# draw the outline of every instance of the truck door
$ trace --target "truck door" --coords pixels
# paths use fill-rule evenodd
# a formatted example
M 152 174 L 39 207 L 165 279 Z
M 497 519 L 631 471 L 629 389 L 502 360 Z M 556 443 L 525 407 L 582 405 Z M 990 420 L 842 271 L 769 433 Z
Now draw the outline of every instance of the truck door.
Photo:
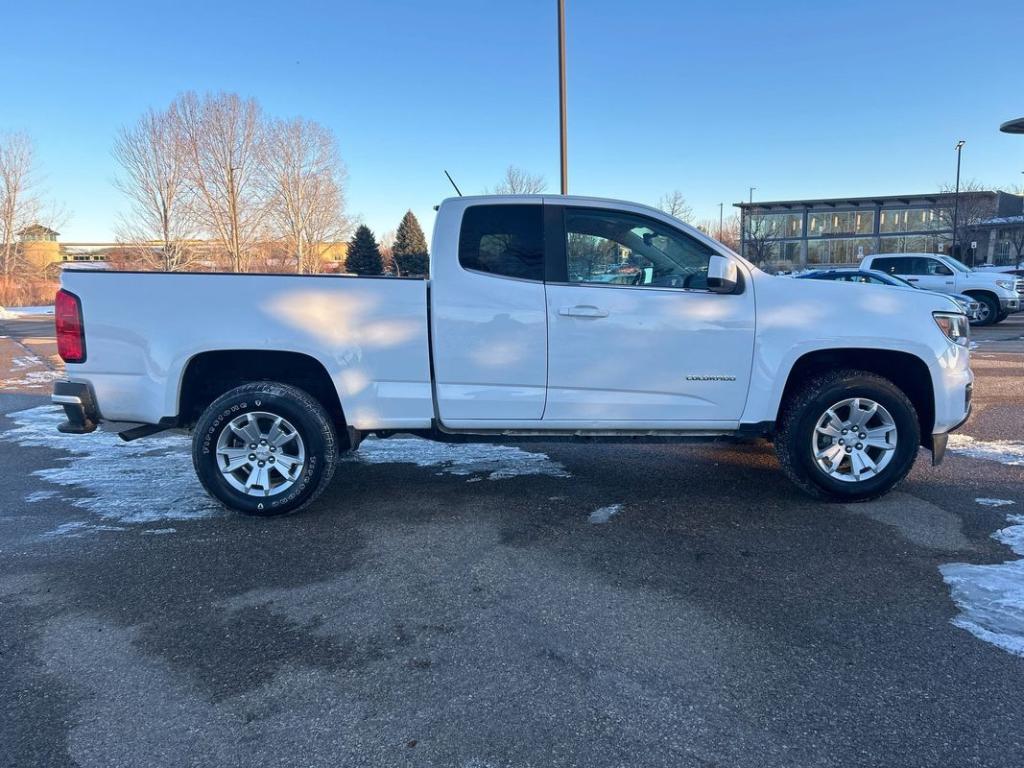
M 435 253 L 431 269 L 431 321 L 434 374 L 438 409 L 442 423 L 451 427 L 480 426 L 459 422 L 541 420 L 545 406 L 547 365 L 547 326 L 544 275 L 544 240 L 543 207 L 540 198 L 493 203 L 447 201 L 437 222 L 436 243 L 448 243 L 456 253 Z
M 738 422 L 745 404 L 751 368 L 754 339 L 754 299 L 749 280 L 738 294 L 722 295 L 707 291 L 707 267 L 714 250 L 710 245 L 661 220 L 641 214 L 594 207 L 564 207 L 560 244 L 564 253 L 548 255 L 559 260 L 562 274 L 548 282 L 548 399 L 543 421 L 551 427 L 665 428 L 666 423 L 677 422 L 681 428 L 697 428 L 698 423 Z

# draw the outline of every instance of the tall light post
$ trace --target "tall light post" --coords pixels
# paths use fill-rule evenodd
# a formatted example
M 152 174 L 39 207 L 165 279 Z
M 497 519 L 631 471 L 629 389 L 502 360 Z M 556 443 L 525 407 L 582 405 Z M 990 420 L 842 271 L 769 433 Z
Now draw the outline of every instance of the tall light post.
M 559 102 L 560 112 L 560 168 L 561 182 L 560 187 L 562 195 L 568 195 L 567 168 L 567 139 L 566 116 L 566 85 L 565 62 L 565 0 L 557 0 L 558 34 Z
M 720 216 L 720 220 L 719 224 L 718 237 L 719 241 L 723 240 L 724 229 L 723 225 L 724 215 L 724 202 L 719 202 Z
M 958 213 L 960 180 L 961 158 L 962 149 L 965 144 L 965 140 L 959 140 L 954 147 L 957 154 L 957 164 L 954 206 L 952 251 L 951 255 L 955 258 L 959 257 L 958 244 Z
M 756 186 L 752 186 L 750 187 L 749 188 L 749 198 L 748 202 L 752 205 L 752 197 L 753 193 L 757 188 Z

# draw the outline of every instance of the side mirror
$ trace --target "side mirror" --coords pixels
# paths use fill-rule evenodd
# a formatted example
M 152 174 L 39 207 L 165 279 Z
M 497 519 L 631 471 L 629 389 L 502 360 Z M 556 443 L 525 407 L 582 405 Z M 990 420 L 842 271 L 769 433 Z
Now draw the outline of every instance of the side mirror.
M 710 257 L 707 276 L 707 285 L 710 292 L 725 294 L 729 294 L 734 292 L 739 281 L 738 268 L 735 262 L 723 256 L 715 254 Z

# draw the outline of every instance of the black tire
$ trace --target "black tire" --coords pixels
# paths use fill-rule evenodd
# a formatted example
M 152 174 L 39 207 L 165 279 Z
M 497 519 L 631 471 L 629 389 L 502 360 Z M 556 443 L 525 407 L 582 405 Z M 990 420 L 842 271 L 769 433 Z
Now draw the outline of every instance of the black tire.
M 1009 317 L 1009 312 L 1000 312 L 996 318 L 994 322 L 996 324 L 1001 323 Z
M 999 318 L 1001 310 L 998 300 L 995 297 L 988 294 L 977 294 L 972 296 L 982 305 L 980 318 L 975 324 L 978 326 L 988 326 L 999 322 Z
M 198 478 L 208 493 L 230 509 L 249 515 L 272 516 L 296 512 L 314 501 L 328 485 L 333 476 L 337 462 L 337 438 L 332 420 L 320 403 L 306 392 L 293 386 L 274 382 L 258 382 L 236 387 L 218 398 L 200 416 L 194 431 L 192 449 L 193 462 Z M 216 448 L 222 433 L 241 415 L 263 413 L 282 417 L 293 426 L 301 441 L 306 458 L 290 486 L 280 491 L 261 496 L 250 495 L 233 487 L 219 467 Z M 276 474 L 277 482 L 284 482 L 284 476 Z
M 840 370 L 815 376 L 784 402 L 775 442 L 776 450 L 783 471 L 797 486 L 814 497 L 836 501 L 865 501 L 884 495 L 906 477 L 916 458 L 920 441 L 920 426 L 915 408 L 905 394 L 889 380 L 871 373 L 855 370 Z M 897 431 L 896 444 L 888 464 L 876 476 L 853 482 L 846 482 L 835 479 L 818 466 L 814 458 L 812 445 L 816 424 L 826 411 L 840 401 L 856 397 L 869 398 L 885 408 L 891 415 Z

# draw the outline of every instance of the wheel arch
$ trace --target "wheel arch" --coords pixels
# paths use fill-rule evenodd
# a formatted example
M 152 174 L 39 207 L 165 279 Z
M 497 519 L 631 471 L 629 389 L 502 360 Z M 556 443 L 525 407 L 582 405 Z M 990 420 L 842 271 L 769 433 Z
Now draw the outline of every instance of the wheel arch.
M 790 369 L 776 412 L 777 423 L 785 405 L 799 387 L 817 374 L 841 368 L 851 368 L 873 373 L 889 380 L 906 394 L 917 412 L 920 429 L 922 444 L 930 448 L 932 432 L 935 419 L 935 394 L 930 370 L 923 358 L 908 352 L 867 348 L 837 348 L 812 351 L 805 353 L 796 360 Z
M 313 356 L 301 352 L 258 349 L 204 351 L 193 356 L 185 364 L 179 385 L 177 415 L 177 425 L 188 427 L 194 425 L 202 411 L 218 397 L 234 387 L 256 381 L 273 381 L 291 385 L 304 390 L 320 402 L 331 417 L 339 440 L 343 447 L 347 442 L 347 422 L 337 389 L 326 367 Z

